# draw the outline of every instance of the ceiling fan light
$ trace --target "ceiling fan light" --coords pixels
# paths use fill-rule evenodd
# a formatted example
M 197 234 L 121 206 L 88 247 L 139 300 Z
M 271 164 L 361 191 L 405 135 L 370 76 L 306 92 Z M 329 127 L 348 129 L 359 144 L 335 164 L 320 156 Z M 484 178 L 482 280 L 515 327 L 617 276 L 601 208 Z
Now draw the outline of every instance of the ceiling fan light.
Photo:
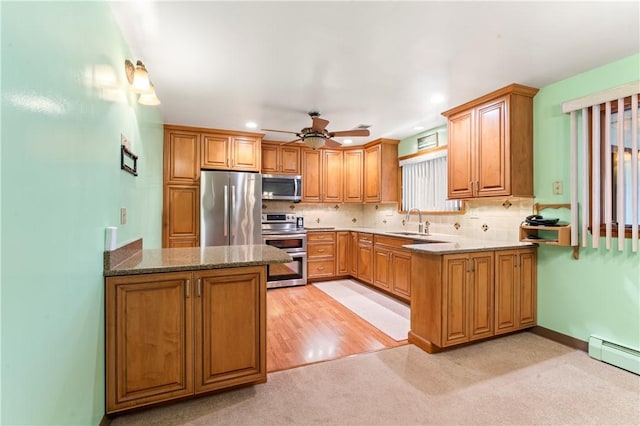
M 132 85 L 133 87 L 133 91 L 137 93 L 145 93 L 151 91 L 151 85 L 148 73 L 144 65 L 141 61 L 137 61 L 133 77 L 133 81 Z
M 325 145 L 325 140 L 323 137 L 319 136 L 309 136 L 304 138 L 304 143 L 312 149 L 315 150 Z

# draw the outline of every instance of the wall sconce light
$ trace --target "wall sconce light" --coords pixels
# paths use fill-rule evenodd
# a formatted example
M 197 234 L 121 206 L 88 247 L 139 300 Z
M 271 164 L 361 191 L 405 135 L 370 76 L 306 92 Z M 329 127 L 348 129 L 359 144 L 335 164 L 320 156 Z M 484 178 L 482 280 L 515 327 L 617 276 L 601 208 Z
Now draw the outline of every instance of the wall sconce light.
M 138 60 L 135 67 L 132 62 L 127 59 L 125 62 L 125 70 L 128 82 L 132 87 L 132 92 L 140 94 L 138 102 L 143 105 L 157 105 L 161 103 L 155 92 L 155 89 L 150 80 L 148 72 L 142 61 Z

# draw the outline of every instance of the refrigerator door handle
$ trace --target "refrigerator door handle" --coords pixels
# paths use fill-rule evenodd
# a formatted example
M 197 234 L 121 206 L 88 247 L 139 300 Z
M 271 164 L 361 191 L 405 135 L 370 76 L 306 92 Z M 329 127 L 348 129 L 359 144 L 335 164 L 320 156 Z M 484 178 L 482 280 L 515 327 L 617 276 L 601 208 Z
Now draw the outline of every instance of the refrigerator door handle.
M 231 211 L 234 213 L 231 218 L 231 221 L 234 222 L 234 217 L 236 213 L 236 196 L 235 185 L 231 185 Z M 235 223 L 231 223 L 231 236 L 235 238 L 236 231 L 235 227 Z
M 228 235 L 228 223 L 229 217 L 228 219 L 229 209 L 228 190 L 228 186 L 224 184 L 224 221 L 223 226 L 224 234 L 223 234 L 226 238 Z

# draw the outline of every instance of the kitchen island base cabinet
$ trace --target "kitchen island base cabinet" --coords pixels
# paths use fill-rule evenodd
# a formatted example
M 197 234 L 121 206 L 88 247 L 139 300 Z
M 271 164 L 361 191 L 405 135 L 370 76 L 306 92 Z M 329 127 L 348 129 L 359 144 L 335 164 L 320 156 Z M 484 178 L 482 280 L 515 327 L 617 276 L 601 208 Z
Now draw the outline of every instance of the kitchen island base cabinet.
M 440 255 L 414 252 L 411 256 L 411 328 L 408 341 L 430 353 L 438 352 L 445 348 L 495 336 L 504 333 L 536 326 L 536 305 L 535 248 L 517 250 L 504 250 Z M 507 275 L 509 262 L 515 267 L 511 273 Z
M 174 272 L 106 277 L 106 283 L 106 412 L 112 413 L 244 384 L 266 382 L 266 266 L 259 266 L 191 272 Z

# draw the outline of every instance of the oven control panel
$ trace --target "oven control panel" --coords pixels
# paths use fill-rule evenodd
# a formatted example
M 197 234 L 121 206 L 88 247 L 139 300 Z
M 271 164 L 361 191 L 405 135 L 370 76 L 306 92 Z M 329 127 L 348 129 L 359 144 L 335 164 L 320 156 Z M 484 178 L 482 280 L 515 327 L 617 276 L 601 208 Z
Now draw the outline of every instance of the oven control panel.
M 262 223 L 296 223 L 296 217 L 294 214 L 286 213 L 263 213 L 261 216 Z

